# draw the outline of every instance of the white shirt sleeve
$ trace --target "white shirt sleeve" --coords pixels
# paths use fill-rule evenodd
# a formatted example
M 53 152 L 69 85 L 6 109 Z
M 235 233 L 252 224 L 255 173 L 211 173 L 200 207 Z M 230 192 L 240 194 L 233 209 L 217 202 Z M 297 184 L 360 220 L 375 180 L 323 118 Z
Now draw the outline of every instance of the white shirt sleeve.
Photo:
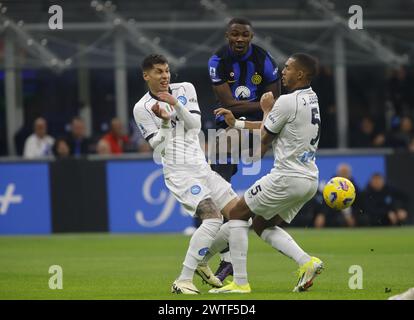
M 184 126 L 186 130 L 195 130 L 199 131 L 201 128 L 201 114 L 200 109 L 198 104 L 196 91 L 194 87 L 191 83 L 186 83 L 186 90 L 185 97 L 183 96 L 177 97 L 178 103 L 174 107 L 176 111 L 177 115 L 180 120 L 184 122 Z
M 137 125 L 142 135 L 147 141 L 151 146 L 154 150 L 159 144 L 167 142 L 169 134 L 171 130 L 171 121 L 162 122 L 160 118 L 159 122 L 161 125 L 160 129 L 158 122 L 158 118 L 144 107 L 141 108 L 137 107 L 134 110 L 134 118 Z
M 144 138 L 148 141 L 154 136 L 156 135 L 159 129 L 157 122 L 158 121 L 154 118 L 157 117 L 149 111 L 144 107 L 137 107 L 137 105 L 134 109 L 134 118 L 140 132 Z
M 295 108 L 291 107 L 289 103 L 289 99 L 288 99 L 282 95 L 277 100 L 274 105 L 272 109 L 265 120 L 264 126 L 267 131 L 274 134 L 278 134 L 282 130 L 284 126 L 290 119 L 295 112 Z

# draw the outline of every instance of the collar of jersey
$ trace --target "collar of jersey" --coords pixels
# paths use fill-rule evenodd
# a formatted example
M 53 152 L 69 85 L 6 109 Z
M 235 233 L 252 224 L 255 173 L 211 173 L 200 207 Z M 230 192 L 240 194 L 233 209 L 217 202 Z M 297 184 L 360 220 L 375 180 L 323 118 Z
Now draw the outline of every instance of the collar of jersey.
M 242 61 L 246 60 L 252 53 L 252 51 L 253 49 L 251 44 L 250 43 L 248 51 L 241 57 L 237 56 L 239 55 L 234 54 L 232 50 L 231 51 L 230 47 L 228 48 L 230 53 L 231 57 L 237 60 Z
M 155 96 L 149 89 L 148 93 L 149 91 L 150 96 L 154 99 L 158 101 L 162 101 L 160 100 L 159 100 L 157 96 Z M 172 94 L 172 91 L 170 87 L 168 89 L 169 94 Z
M 308 89 L 312 86 L 308 85 L 306 86 L 301 87 L 297 88 L 293 89 L 295 90 L 290 91 L 290 93 L 294 92 L 298 90 L 303 90 Z

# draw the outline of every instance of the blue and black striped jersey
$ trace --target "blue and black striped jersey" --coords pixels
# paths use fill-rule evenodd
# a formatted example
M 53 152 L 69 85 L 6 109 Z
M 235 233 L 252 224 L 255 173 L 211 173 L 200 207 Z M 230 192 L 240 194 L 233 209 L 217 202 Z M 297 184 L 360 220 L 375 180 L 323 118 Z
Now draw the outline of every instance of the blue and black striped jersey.
M 223 46 L 209 59 L 209 73 L 211 81 L 213 85 L 219 85 L 225 83 L 229 85 L 234 99 L 239 100 L 245 100 L 253 102 L 259 101 L 261 96 L 268 85 L 275 82 L 279 79 L 277 64 L 269 53 L 265 50 L 257 45 L 251 44 L 247 53 L 242 56 L 235 55 L 230 49 L 228 45 Z M 261 119 L 261 114 L 258 114 L 255 118 Z

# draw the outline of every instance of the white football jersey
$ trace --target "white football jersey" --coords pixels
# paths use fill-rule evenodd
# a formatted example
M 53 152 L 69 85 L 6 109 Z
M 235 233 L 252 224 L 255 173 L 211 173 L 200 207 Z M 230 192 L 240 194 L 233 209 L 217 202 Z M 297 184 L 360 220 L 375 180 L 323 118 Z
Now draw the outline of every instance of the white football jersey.
M 175 109 L 167 103 L 159 101 L 149 90 L 135 105 L 133 112 L 135 120 L 140 131 L 144 138 L 148 141 L 157 133 L 161 126 L 162 120 L 155 115 L 151 109 L 152 106 L 158 102 L 160 106 L 169 112 L 171 116 L 171 124 L 172 128 L 167 142 L 161 153 L 164 172 L 165 177 L 167 177 L 176 171 L 189 171 L 205 169 L 208 165 L 204 153 L 201 148 L 197 130 L 193 130 L 185 131 L 183 122 L 177 117 Z M 188 109 L 190 113 L 201 115 L 194 86 L 190 83 L 184 82 L 182 83 L 172 83 L 169 87 L 170 94 L 179 100 L 184 107 Z
M 315 157 L 319 141 L 321 124 L 319 110 L 318 97 L 309 85 L 308 87 L 298 89 L 291 93 L 280 96 L 275 103 L 271 111 L 265 120 L 264 128 L 270 133 L 277 135 L 272 144 L 275 160 L 272 172 L 283 175 L 301 177 L 318 178 L 318 169 L 315 162 Z

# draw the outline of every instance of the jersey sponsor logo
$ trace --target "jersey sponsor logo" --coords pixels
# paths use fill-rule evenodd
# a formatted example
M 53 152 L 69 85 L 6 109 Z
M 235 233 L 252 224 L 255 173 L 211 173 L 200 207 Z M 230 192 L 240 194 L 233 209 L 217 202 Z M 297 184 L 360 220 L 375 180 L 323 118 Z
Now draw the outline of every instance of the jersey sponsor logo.
M 180 103 L 183 105 L 186 105 L 187 103 L 187 98 L 184 96 L 181 96 L 177 97 L 177 100 L 181 102 Z
M 194 103 L 198 103 L 197 99 L 193 98 L 191 98 L 190 97 L 189 102 Z
M 195 185 L 193 186 L 192 186 L 190 190 L 193 195 L 196 195 L 200 193 L 201 191 L 201 187 L 199 185 Z
M 216 78 L 216 68 L 214 67 L 210 67 L 210 77 L 212 78 Z
M 238 86 L 235 91 L 235 95 L 237 98 L 242 99 L 249 98 L 251 96 L 251 92 L 249 88 L 245 86 Z
M 262 82 L 262 78 L 259 74 L 255 73 L 251 78 L 251 82 L 256 85 L 258 85 Z

